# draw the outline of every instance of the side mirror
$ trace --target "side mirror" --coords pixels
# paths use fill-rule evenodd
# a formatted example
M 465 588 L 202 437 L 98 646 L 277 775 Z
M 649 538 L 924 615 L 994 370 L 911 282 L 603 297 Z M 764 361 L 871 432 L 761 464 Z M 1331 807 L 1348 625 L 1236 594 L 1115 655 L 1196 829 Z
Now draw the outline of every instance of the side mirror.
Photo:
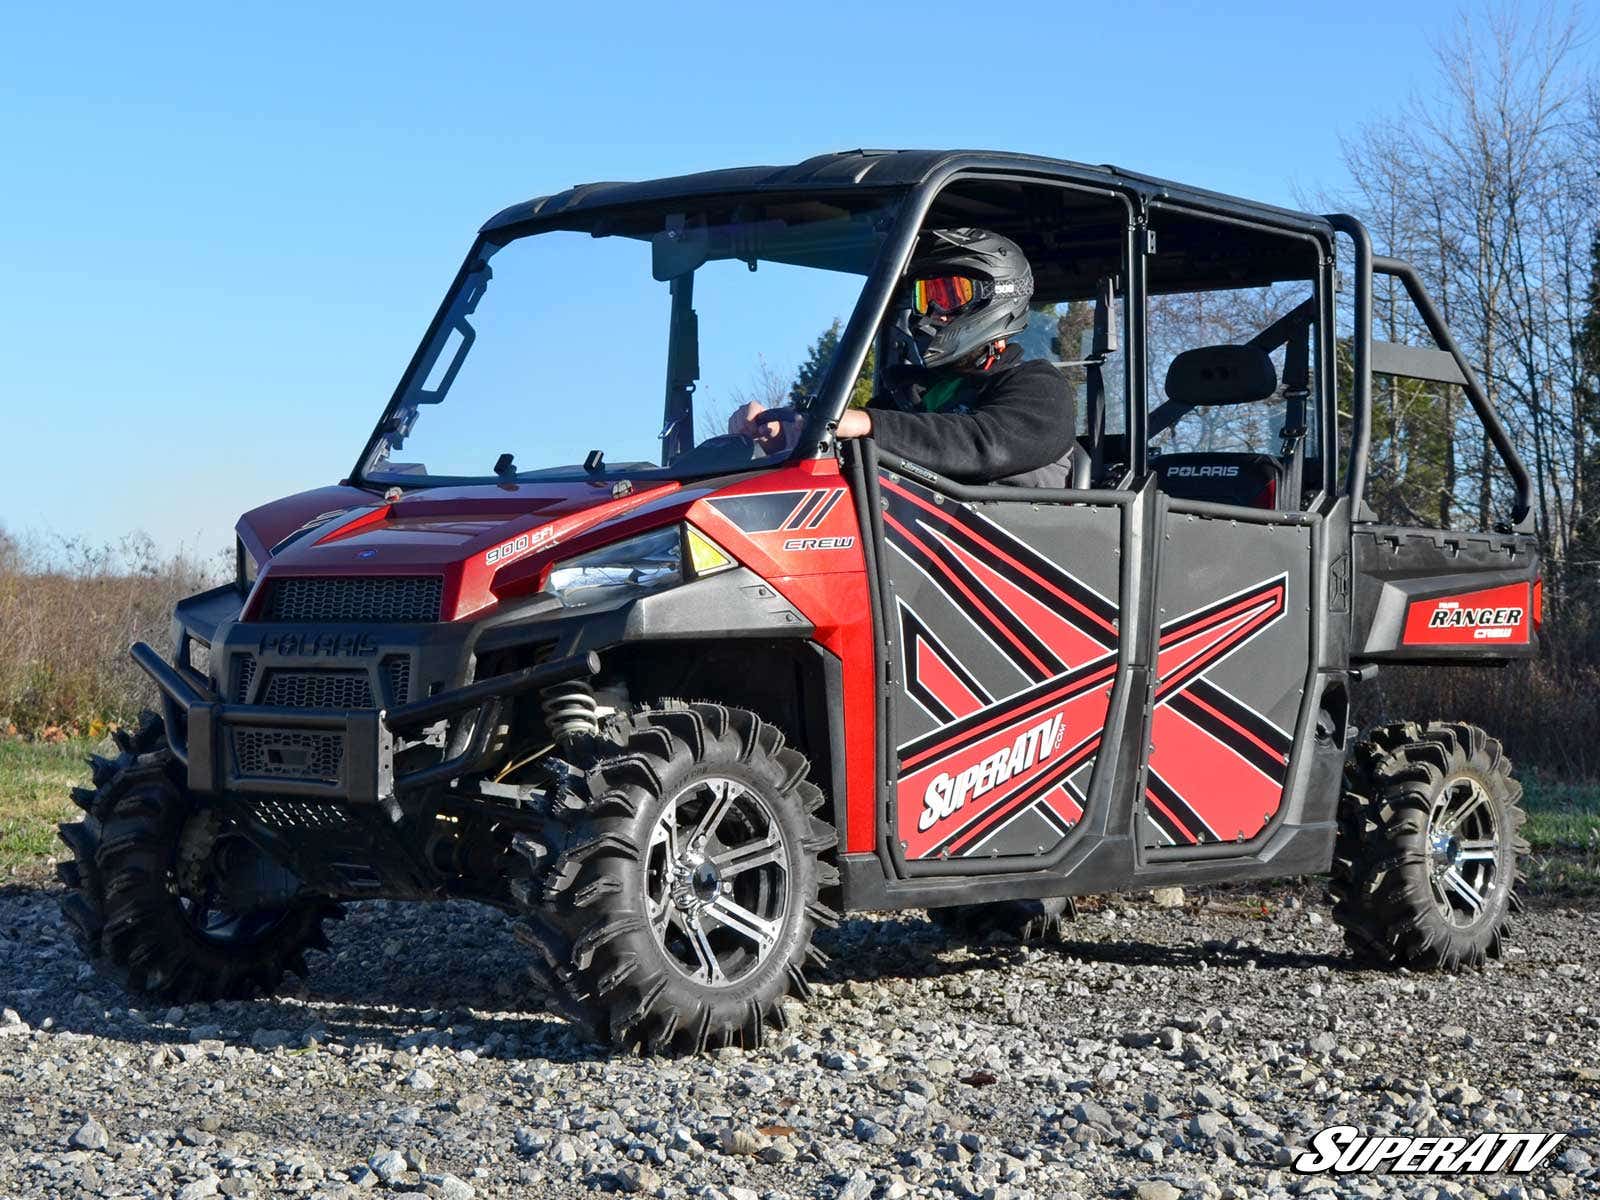
M 1102 293 L 1097 299 L 1094 324 L 1094 355 L 1098 357 L 1117 352 L 1120 348 L 1120 323 L 1117 319 L 1116 290 L 1116 280 L 1111 276 L 1102 281 Z

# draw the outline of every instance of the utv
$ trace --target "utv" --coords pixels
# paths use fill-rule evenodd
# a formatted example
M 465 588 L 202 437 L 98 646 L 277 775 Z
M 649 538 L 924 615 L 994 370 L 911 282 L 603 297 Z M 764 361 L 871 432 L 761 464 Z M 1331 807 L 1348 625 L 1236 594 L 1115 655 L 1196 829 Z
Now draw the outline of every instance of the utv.
M 596 183 L 510 207 L 484 225 L 347 480 L 254 509 L 238 522 L 237 580 L 176 606 L 173 659 L 132 647 L 163 701 L 74 796 L 86 817 L 63 827 L 65 913 L 88 959 L 133 991 L 177 1001 L 262 993 L 305 964 L 343 900 L 471 898 L 515 913 L 551 1003 L 602 1041 L 664 1052 L 760 1041 L 786 993 L 803 994 L 813 932 L 842 912 L 919 908 L 1021 922 L 1083 893 L 1331 872 L 1335 914 L 1355 952 L 1380 964 L 1456 969 L 1500 952 L 1518 879 L 1520 790 L 1495 739 L 1460 722 L 1390 725 L 1356 741 L 1350 697 L 1384 663 L 1492 664 L 1535 654 L 1541 595 L 1526 473 L 1477 379 L 1410 266 L 1375 254 L 1359 221 L 1283 210 L 1104 167 L 992 152 L 854 152 L 640 183 Z M 1076 391 L 1079 418 L 1070 489 L 965 485 L 834 432 L 848 402 L 905 357 L 906 268 L 923 230 L 966 227 L 997 231 L 1025 248 L 1036 282 L 1026 353 L 1053 361 Z M 1366 498 L 1375 374 L 1459 388 L 1502 461 L 1506 523 L 1472 533 L 1383 523 Z M 793 411 L 800 436 L 779 451 L 725 432 L 729 413 L 751 399 Z M 1433 346 L 1374 341 L 1374 276 L 1402 288 Z M 803 362 L 793 386 L 767 365 Z

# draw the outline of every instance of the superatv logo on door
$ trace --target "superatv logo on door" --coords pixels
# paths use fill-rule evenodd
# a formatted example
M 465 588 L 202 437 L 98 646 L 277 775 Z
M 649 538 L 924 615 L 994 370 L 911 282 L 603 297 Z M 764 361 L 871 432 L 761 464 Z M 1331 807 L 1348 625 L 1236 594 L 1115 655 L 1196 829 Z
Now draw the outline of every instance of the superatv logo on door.
M 923 796 L 924 810 L 919 820 L 918 829 L 926 833 L 936 823 L 960 810 L 970 800 L 975 800 L 1048 759 L 1059 749 L 1064 718 L 1058 713 L 1050 718 L 1025 730 L 1010 743 L 955 774 L 940 773 L 929 782 Z
M 1411 645 L 1477 645 L 1485 643 L 1528 644 L 1529 637 L 1530 585 L 1525 582 L 1452 596 L 1412 602 L 1408 610 L 1404 641 Z

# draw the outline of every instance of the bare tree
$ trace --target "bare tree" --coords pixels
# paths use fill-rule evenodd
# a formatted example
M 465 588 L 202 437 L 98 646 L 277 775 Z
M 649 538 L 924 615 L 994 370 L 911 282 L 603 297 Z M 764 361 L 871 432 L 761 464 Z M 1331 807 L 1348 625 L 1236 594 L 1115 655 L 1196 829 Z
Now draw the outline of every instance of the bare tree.
M 1506 4 L 1465 15 L 1435 44 L 1436 82 L 1431 92 L 1414 96 L 1395 117 L 1373 122 L 1342 144 L 1352 187 L 1340 199 L 1366 220 L 1379 246 L 1412 262 L 1422 274 L 1494 403 L 1529 457 L 1541 530 L 1557 573 L 1575 533 L 1599 499 L 1592 479 L 1593 402 L 1587 401 L 1577 340 L 1600 206 L 1600 88 L 1575 11 L 1545 5 L 1529 15 Z M 1494 450 L 1456 388 L 1421 389 L 1386 380 L 1376 397 L 1374 480 L 1388 481 L 1394 502 L 1403 509 L 1424 510 L 1445 526 L 1466 519 L 1489 526 L 1508 501 Z M 1375 297 L 1380 335 L 1400 342 L 1426 339 L 1403 297 L 1385 285 Z M 1402 443 L 1417 439 L 1424 422 L 1431 424 L 1428 470 L 1418 474 L 1416 456 Z M 1421 489 L 1436 490 L 1435 503 L 1426 503 Z

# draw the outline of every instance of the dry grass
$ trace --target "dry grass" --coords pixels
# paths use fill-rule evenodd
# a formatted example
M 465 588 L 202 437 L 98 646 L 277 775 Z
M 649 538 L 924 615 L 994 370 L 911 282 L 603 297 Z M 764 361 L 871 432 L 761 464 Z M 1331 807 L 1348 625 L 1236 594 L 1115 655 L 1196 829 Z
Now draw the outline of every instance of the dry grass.
M 1480 726 L 1502 742 L 1520 773 L 1534 773 L 1554 781 L 1600 781 L 1600 649 L 1592 639 L 1546 626 L 1544 651 L 1537 660 L 1498 667 L 1384 667 L 1375 684 L 1360 690 L 1357 718 L 1365 726 L 1397 720 L 1463 720 Z
M 92 547 L 80 542 L 24 543 L 0 531 L 0 729 L 32 736 L 100 736 L 106 725 L 130 721 L 153 699 L 153 691 L 128 656 L 128 645 L 139 639 L 169 653 L 171 613 L 177 600 L 217 582 L 221 563 L 207 563 L 186 552 L 163 556 L 148 538 L 134 537 L 112 547 Z

